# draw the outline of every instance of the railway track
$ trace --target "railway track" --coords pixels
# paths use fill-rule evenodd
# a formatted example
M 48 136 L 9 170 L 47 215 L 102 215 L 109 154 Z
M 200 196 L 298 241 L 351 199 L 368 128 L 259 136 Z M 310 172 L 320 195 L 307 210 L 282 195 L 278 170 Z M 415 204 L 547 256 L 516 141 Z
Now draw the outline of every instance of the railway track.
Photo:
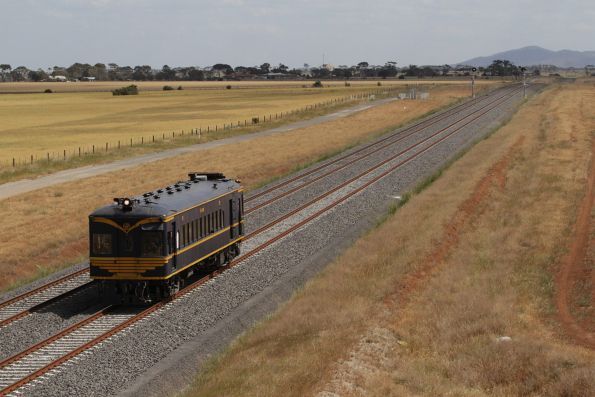
M 473 117 L 468 116 L 436 132 L 413 145 L 370 168 L 264 226 L 246 236 L 246 241 L 254 238 L 315 204 L 320 205 L 313 212 L 301 218 L 297 217 L 286 229 L 278 232 L 263 242 L 256 245 L 245 254 L 223 267 L 187 286 L 174 296 L 168 299 L 157 303 L 143 310 L 134 310 L 116 307 L 109 307 L 14 356 L 0 362 L 0 396 L 19 394 L 19 388 L 38 379 L 63 364 L 150 315 L 164 309 L 170 304 L 227 270 L 242 263 L 248 258 L 263 250 L 352 197 L 371 185 L 459 132 L 466 126 L 497 107 L 519 91 L 515 90 L 499 97 L 475 112 Z M 419 150 L 407 156 L 415 147 Z M 360 185 L 352 186 L 357 180 L 361 181 Z M 463 123 L 466 118 L 471 118 Z
M 248 203 L 278 190 L 291 184 L 309 177 L 316 173 L 348 159 L 353 158 L 345 163 L 305 182 L 253 206 L 246 210 L 247 215 L 271 204 L 316 182 L 357 162 L 365 159 L 385 148 L 398 143 L 411 136 L 447 118 L 471 108 L 485 101 L 489 101 L 491 96 L 487 95 L 480 98 L 465 102 L 448 109 L 364 146 L 354 151 L 327 162 L 305 172 L 283 181 L 265 190 L 246 198 L 245 202 Z M 26 316 L 54 302 L 91 285 L 91 281 L 88 275 L 88 269 L 82 269 L 8 300 L 0 304 L 0 328 Z

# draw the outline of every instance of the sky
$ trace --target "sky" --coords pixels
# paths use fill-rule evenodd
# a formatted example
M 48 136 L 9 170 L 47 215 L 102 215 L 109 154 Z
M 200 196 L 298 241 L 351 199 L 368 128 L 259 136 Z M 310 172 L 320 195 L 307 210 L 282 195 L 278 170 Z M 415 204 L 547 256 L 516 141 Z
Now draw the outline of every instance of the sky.
M 537 45 L 550 49 L 595 50 L 595 4 L 593 0 L 540 1 L 528 0 L 475 1 L 469 0 L 415 0 L 411 1 L 389 0 L 220 0 L 216 1 L 190 0 L 0 0 L 0 63 L 8 63 L 14 67 L 22 65 L 32 68 L 69 65 L 75 62 L 94 64 L 98 62 L 132 66 L 146 64 L 159 68 L 165 64 L 172 66 L 208 66 L 217 63 L 251 66 L 268 62 L 274 65 L 282 63 L 291 67 L 300 67 L 305 63 L 315 66 L 325 63 L 336 65 L 352 65 L 365 60 L 374 65 L 396 60 L 398 66 L 455 63 L 471 58 L 530 45 Z

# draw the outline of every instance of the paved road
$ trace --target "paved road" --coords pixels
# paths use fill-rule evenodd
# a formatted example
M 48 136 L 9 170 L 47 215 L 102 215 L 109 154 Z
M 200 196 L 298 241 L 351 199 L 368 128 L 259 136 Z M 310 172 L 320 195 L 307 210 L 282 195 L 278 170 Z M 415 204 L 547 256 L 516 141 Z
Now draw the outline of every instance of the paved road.
M 259 137 L 282 133 L 345 117 L 361 111 L 393 101 L 396 98 L 389 98 L 368 103 L 361 104 L 336 112 L 306 120 L 296 122 L 264 131 L 227 138 L 189 146 L 152 153 L 116 161 L 104 164 L 94 165 L 64 170 L 34 179 L 25 179 L 0 185 L 0 200 L 36 190 L 67 182 L 86 178 L 133 167 L 152 162 L 169 158 L 183 154 L 205 150 L 225 145 L 249 140 Z

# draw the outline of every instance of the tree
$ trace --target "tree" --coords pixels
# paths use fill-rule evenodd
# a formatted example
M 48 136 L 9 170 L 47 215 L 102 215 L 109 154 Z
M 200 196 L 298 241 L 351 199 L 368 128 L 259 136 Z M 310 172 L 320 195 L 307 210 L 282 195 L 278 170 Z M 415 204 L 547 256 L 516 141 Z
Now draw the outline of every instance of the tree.
M 233 68 L 230 65 L 226 64 L 219 63 L 212 66 L 212 68 L 213 70 L 222 71 L 227 75 L 227 74 L 231 74 L 233 72 Z
M 369 67 L 369 63 L 364 61 L 363 62 L 359 62 L 357 65 L 357 68 L 360 69 L 364 69 Z
M 24 66 L 19 66 L 11 71 L 11 73 L 10 73 L 12 81 L 25 81 L 29 78 L 28 77 L 30 71 Z
M 197 68 L 191 67 L 188 73 L 188 79 L 194 81 L 200 81 L 204 80 L 204 73 L 200 70 L 195 69 Z
M 97 78 L 99 80 L 107 80 L 108 76 L 107 68 L 105 64 L 101 63 L 96 63 L 93 67 L 93 76 Z
M 11 75 L 10 74 L 11 68 L 12 70 L 11 65 L 7 64 L 0 64 L 0 68 L 2 79 L 2 81 L 6 81 L 7 76 Z
M 260 70 L 261 74 L 266 74 L 270 72 L 270 67 L 272 66 L 268 63 L 262 63 L 264 64 L 260 65 Z
M 148 65 L 145 65 L 141 66 L 135 66 L 132 75 L 132 79 L 142 81 L 149 80 L 153 80 L 153 75 L 151 67 Z
M 156 74 L 156 79 L 159 80 L 164 80 L 168 81 L 171 80 L 175 80 L 175 71 L 172 70 L 168 65 L 164 65 L 161 70 L 161 71 Z
M 28 74 L 28 78 L 33 81 L 37 82 L 42 81 L 47 79 L 48 77 L 47 73 L 41 69 L 36 70 L 38 71 L 30 71 Z
M 278 73 L 286 73 L 288 69 L 289 68 L 285 65 L 281 63 L 279 63 L 278 67 L 272 70 L 273 72 Z

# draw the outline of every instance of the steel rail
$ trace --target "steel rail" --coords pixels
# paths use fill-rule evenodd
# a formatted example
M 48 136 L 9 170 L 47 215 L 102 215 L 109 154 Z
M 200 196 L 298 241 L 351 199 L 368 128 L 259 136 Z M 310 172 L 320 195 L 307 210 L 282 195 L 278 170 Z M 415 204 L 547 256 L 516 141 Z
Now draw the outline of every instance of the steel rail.
M 359 161 L 363 160 L 376 153 L 398 143 L 407 138 L 444 119 L 439 119 L 427 125 L 401 136 L 398 136 L 396 140 L 379 147 L 359 157 L 353 159 L 338 167 L 328 171 L 308 181 L 256 205 L 245 211 L 246 216 L 247 215 L 275 202 L 282 198 L 294 193 L 314 183 Z M 477 110 L 449 125 L 448 128 L 470 116 L 477 112 Z M 499 99 L 508 94 L 506 93 L 479 109 L 480 110 Z M 291 182 L 280 185 L 276 187 L 284 186 Z M 446 116 L 451 118 L 453 114 Z M 292 182 L 299 179 L 300 178 L 292 180 Z M 402 130 L 399 135 L 403 132 Z M 476 105 L 477 103 L 472 104 Z
M 285 186 L 288 184 L 317 172 L 325 168 L 368 149 L 376 145 L 380 144 L 414 128 L 420 127 L 425 128 L 436 123 L 461 111 L 465 108 L 469 108 L 486 99 L 496 91 L 493 91 L 479 98 L 475 98 L 464 102 L 413 124 L 405 127 L 394 133 L 381 139 L 368 144 L 358 149 L 313 168 L 304 173 L 295 176 L 267 189 L 253 195 L 245 199 L 246 203 Z M 423 124 L 430 122 L 428 125 L 422 126 Z M 509 88 L 501 88 L 506 90 Z
M 0 391 L 0 396 L 5 396 L 83 352 L 93 347 L 142 319 L 176 299 L 187 294 L 196 288 L 229 269 L 240 264 L 250 257 L 266 248 L 331 209 L 335 207 L 396 170 L 460 131 L 466 126 L 483 115 L 496 108 L 508 98 L 503 98 L 492 107 L 482 112 L 471 120 L 458 127 L 418 152 L 394 165 L 360 186 L 351 191 L 282 232 L 256 247 L 247 253 L 184 288 L 174 295 L 149 307 L 94 339 L 76 348 L 49 364 L 39 369 Z M 18 354 L 0 363 L 0 369 L 16 361 L 81 327 L 81 323 L 87 324 L 105 315 L 107 311 L 111 311 L 115 307 L 111 306 L 72 326 Z M 314 201 L 318 201 L 367 174 L 379 168 L 382 163 L 357 176 L 319 197 Z M 295 214 L 299 210 L 295 210 L 290 213 L 267 225 L 267 229 Z M 312 200 L 307 205 L 300 207 L 302 209 L 312 204 Z M 512 97 L 518 89 L 507 96 Z M 250 234 L 254 236 L 254 232 Z
M 246 211 L 247 215 L 300 189 L 348 166 L 408 137 L 444 119 L 476 105 L 489 98 L 493 91 L 480 99 L 474 99 L 457 105 L 431 117 L 420 121 L 397 132 L 365 146 L 355 151 L 323 164 L 311 170 L 283 182 L 253 196 L 246 198 L 245 203 L 276 190 L 288 184 L 310 175 L 345 159 L 360 153 L 370 148 L 381 144 L 396 137 L 398 139 L 350 162 L 319 177 L 270 199 Z M 88 267 L 69 274 L 51 282 L 38 287 L 0 303 L 0 316 L 1 310 L 42 292 L 66 282 L 78 276 L 89 272 Z M 3 327 L 77 291 L 91 283 L 89 282 L 66 292 L 52 297 L 47 300 L 36 304 L 12 315 L 0 321 L 0 327 Z M 412 130 L 417 130 L 402 137 L 402 134 Z

